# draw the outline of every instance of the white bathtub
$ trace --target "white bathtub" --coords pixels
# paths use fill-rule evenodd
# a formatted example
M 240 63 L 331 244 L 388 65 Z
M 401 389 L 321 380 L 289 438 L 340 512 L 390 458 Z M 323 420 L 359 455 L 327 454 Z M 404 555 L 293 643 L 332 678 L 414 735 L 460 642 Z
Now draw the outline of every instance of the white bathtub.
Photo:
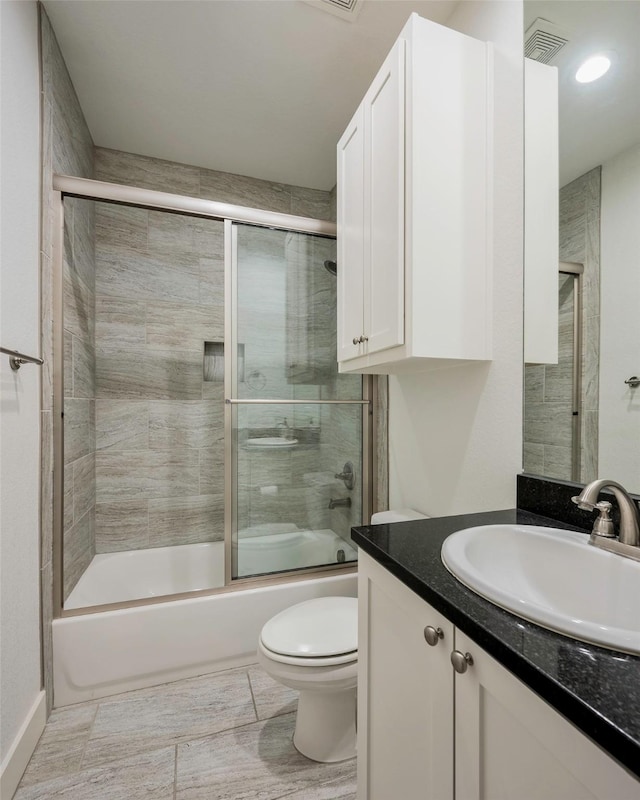
M 240 532 L 237 543 L 234 543 L 234 550 L 237 560 L 238 575 L 241 577 L 301 568 L 313 565 L 324 565 L 334 563 L 340 560 L 354 561 L 357 556 L 355 548 L 330 529 L 318 530 L 299 530 L 293 526 L 295 530 L 279 533 L 270 533 L 249 529 Z M 337 557 L 342 550 L 342 560 Z
M 224 542 L 208 542 L 207 543 L 155 548 L 95 555 L 65 603 L 65 609 L 75 609 L 84 607 L 181 593 L 224 586 Z
M 290 605 L 315 597 L 338 595 L 357 596 L 356 574 L 352 573 L 308 579 L 218 594 L 56 619 L 53 624 L 54 705 L 61 706 L 255 662 L 256 643 L 262 626 L 272 616 Z M 214 558 L 216 548 L 194 545 L 155 549 L 179 551 L 172 567 L 168 554 L 148 550 L 114 555 L 131 556 L 120 561 L 110 555 L 98 561 L 100 580 L 85 584 L 82 604 L 112 603 L 116 585 L 107 579 L 110 572 L 119 580 L 117 601 L 123 601 L 122 589 L 128 586 L 137 598 L 165 593 L 167 586 L 183 587 L 186 577 L 210 577 L 209 557 L 222 564 L 222 551 L 218 543 L 218 558 Z M 271 536 L 243 538 L 241 549 L 246 544 L 248 557 L 270 550 L 272 554 L 279 550 L 283 540 L 268 542 Z M 141 566 L 139 555 L 157 558 L 156 567 L 164 564 L 164 572 Z M 309 545 L 309 531 L 294 532 L 302 549 Z M 191 555 L 202 555 L 198 570 L 183 548 L 192 548 Z M 175 588 L 170 591 L 183 591 L 206 587 L 190 585 L 188 589 Z M 350 546 L 340 539 L 341 548 Z
M 71 610 L 90 606 L 163 596 L 215 588 L 224 586 L 224 542 L 208 542 L 205 543 L 127 551 L 95 555 L 65 603 L 65 609 Z M 314 531 L 298 529 L 295 525 L 284 526 L 264 525 L 240 531 L 238 543 L 233 546 L 240 577 L 271 573 L 333 563 L 338 561 L 338 552 L 342 551 L 343 560 L 350 561 L 356 560 L 356 549 L 330 529 Z

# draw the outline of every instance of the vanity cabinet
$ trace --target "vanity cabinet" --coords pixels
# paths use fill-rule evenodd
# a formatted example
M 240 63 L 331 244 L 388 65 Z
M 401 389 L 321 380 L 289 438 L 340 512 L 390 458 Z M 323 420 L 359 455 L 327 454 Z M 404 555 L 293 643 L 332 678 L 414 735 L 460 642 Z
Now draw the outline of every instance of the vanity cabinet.
M 491 134 L 490 129 L 491 46 L 412 14 L 338 143 L 337 225 L 338 229 L 338 363 L 341 372 L 387 373 L 468 360 L 486 360 L 491 358 L 490 205 Z
M 358 800 L 413 800 L 418 797 L 433 800 L 450 800 L 453 796 L 453 705 L 454 673 L 448 657 L 453 647 L 454 628 L 452 624 L 360 550 L 359 560 L 358 725 Z M 424 638 L 427 626 L 435 631 L 436 646 L 429 646 Z
M 358 782 L 358 800 L 388 800 L 394 796 L 409 800 L 593 800 L 639 800 L 640 783 L 550 706 L 428 604 L 361 550 L 359 564 Z M 458 674 L 452 666 L 451 653 L 455 650 L 467 669 Z M 424 630 L 427 626 L 442 632 L 435 638 Z M 463 661 L 468 653 L 473 663 Z

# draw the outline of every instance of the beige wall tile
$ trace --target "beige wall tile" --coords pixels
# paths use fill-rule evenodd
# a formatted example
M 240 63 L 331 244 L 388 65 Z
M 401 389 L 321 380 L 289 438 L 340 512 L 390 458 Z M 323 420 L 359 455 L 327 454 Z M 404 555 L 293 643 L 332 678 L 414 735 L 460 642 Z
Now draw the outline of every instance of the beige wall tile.
M 224 494 L 212 495 L 197 495 L 182 497 L 163 497 L 149 500 L 149 546 L 158 547 L 189 544 L 210 541 L 220 541 L 224 539 Z
M 144 156 L 97 147 L 95 147 L 95 175 L 96 179 L 195 197 L 199 196 L 199 180 L 200 170 L 194 167 Z
M 145 498 L 140 500 L 100 503 L 96 504 L 96 553 L 104 553 L 146 548 L 150 546 L 148 526 L 148 502 Z
M 146 450 L 149 446 L 149 403 L 143 400 L 137 401 L 114 399 L 98 399 L 96 403 L 96 450 Z
M 198 451 L 192 450 L 146 451 L 109 452 L 99 451 L 96 456 L 97 503 L 116 502 L 120 500 L 147 500 L 173 496 L 192 496 L 199 485 L 199 458 Z

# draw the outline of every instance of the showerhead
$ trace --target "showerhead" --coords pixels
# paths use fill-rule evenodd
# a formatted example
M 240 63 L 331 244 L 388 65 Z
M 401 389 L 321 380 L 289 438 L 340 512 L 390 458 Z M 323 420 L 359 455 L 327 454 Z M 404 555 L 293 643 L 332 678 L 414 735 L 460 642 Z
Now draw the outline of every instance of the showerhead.
M 335 261 L 329 260 L 324 260 L 324 267 L 331 275 L 336 276 L 337 274 L 337 265 Z

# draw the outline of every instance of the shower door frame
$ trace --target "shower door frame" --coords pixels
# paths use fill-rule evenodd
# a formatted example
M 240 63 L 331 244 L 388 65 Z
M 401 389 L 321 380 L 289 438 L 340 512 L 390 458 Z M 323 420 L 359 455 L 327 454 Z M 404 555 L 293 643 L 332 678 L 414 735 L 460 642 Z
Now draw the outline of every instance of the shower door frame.
M 226 450 L 231 417 L 230 404 L 225 404 L 225 586 L 64 610 L 63 586 L 64 482 L 64 282 L 64 198 L 69 197 L 93 201 L 128 205 L 222 221 L 225 226 L 225 265 L 230 241 L 226 227 L 238 223 L 335 238 L 337 233 L 336 224 L 332 222 L 251 208 L 159 191 L 71 176 L 54 174 L 52 179 L 53 295 L 54 314 L 52 335 L 53 371 L 53 619 L 62 618 L 217 594 L 270 584 L 292 582 L 328 574 L 356 572 L 357 562 L 313 567 L 263 576 L 228 580 L 227 565 L 230 555 L 227 539 L 227 471 L 229 467 Z M 350 402 L 362 405 L 363 411 L 362 455 L 363 459 L 363 486 L 369 486 L 363 493 L 363 520 L 371 512 L 376 491 L 377 471 L 374 464 L 374 439 L 377 428 L 375 393 L 375 385 L 371 376 L 363 376 L 363 400 Z M 231 290 L 225 267 L 225 342 L 227 334 L 227 291 Z
M 579 482 L 582 469 L 581 460 L 582 420 L 582 296 L 584 264 L 576 262 L 559 261 L 558 273 L 572 276 L 573 282 L 573 350 L 571 403 L 572 423 L 571 468 L 571 480 Z

